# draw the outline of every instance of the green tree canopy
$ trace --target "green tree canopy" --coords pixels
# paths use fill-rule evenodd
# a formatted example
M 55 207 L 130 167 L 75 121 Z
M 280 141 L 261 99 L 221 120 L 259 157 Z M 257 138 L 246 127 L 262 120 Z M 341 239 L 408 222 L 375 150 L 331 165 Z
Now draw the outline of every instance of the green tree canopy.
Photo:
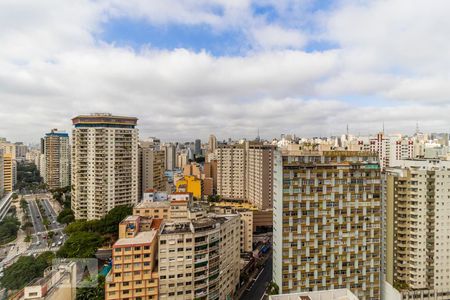
M 104 298 L 105 281 L 105 277 L 101 275 L 99 275 L 97 279 L 97 287 L 87 287 L 77 288 L 76 296 L 76 300 L 103 300 Z
M 97 250 L 102 244 L 104 239 L 100 234 L 91 232 L 76 232 L 71 234 L 68 239 L 60 249 L 58 250 L 57 255 L 58 257 L 67 258 L 89 258 L 94 256 Z
M 54 254 L 50 252 L 44 252 L 36 258 L 32 256 L 23 256 L 19 258 L 16 262 L 9 267 L 5 269 L 4 275 L 0 280 L 1 286 L 10 290 L 17 290 L 22 288 L 30 282 L 36 278 L 43 276 L 44 270 L 51 265 L 51 262 L 54 257 Z
M 74 221 L 75 219 L 75 217 L 73 212 L 70 208 L 66 208 L 62 210 L 58 216 L 57 219 L 58 222 L 64 224 L 68 224 Z
M 5 217 L 3 221 L 0 222 L 0 243 L 5 243 L 10 241 L 16 237 L 19 229 L 20 223 L 15 217 Z

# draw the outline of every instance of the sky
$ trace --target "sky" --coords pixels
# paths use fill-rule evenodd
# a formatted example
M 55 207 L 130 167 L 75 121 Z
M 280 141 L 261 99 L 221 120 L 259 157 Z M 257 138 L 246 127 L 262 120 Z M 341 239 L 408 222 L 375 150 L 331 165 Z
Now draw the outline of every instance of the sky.
M 270 139 L 284 133 L 291 133 L 301 136 L 324 136 L 344 134 L 348 123 L 351 134 L 360 135 L 374 134 L 380 130 L 384 121 L 386 132 L 411 134 L 419 123 L 421 131 L 448 132 L 450 121 L 450 5 L 449 0 L 316 0 L 77 0 L 0 0 L 0 135 L 14 141 L 35 142 L 53 127 L 71 132 L 71 118 L 77 115 L 102 112 L 137 117 L 141 139 L 155 135 L 165 141 L 185 141 L 200 138 L 205 141 L 210 134 L 215 134 L 219 139 L 255 137 L 259 128 L 262 138 Z

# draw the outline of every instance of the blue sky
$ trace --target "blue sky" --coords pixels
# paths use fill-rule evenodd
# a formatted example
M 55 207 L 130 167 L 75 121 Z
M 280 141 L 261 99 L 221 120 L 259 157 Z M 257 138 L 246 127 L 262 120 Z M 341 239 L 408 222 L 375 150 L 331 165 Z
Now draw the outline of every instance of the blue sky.
M 205 51 L 215 56 L 243 56 L 247 53 L 258 49 L 249 38 L 246 32 L 248 28 L 239 25 L 222 28 L 217 28 L 206 23 L 188 24 L 177 21 L 164 23 L 154 23 L 150 20 L 145 18 L 133 18 L 128 16 L 112 17 L 102 24 L 101 30 L 97 37 L 98 39 L 118 46 L 131 47 L 137 51 L 143 47 L 171 50 L 178 48 L 185 48 L 196 52 Z M 336 5 L 337 1 L 325 0 L 319 1 L 303 1 L 304 5 L 299 8 L 295 1 L 287 4 L 281 11 L 269 3 L 255 2 L 251 4 L 250 11 L 253 18 L 268 25 L 274 25 L 291 30 L 296 30 L 313 35 L 320 30 L 312 17 L 316 14 L 325 13 Z M 338 44 L 318 38 L 311 38 L 303 48 L 306 52 L 321 51 L 337 48 Z M 210 10 L 215 16 L 224 17 L 224 8 L 217 6 Z M 296 47 L 287 47 L 291 49 L 296 49 Z
M 248 51 L 250 45 L 246 42 L 244 34 L 239 30 L 228 30 L 218 31 L 211 28 L 211 26 L 202 24 L 189 26 L 177 24 L 154 25 L 142 20 L 135 20 L 127 18 L 111 19 L 105 25 L 98 39 L 120 46 L 126 46 L 131 47 L 138 51 L 143 47 L 147 46 L 153 48 L 171 50 L 178 48 L 183 48 L 191 50 L 195 52 L 205 51 L 215 56 L 222 56 L 241 55 Z

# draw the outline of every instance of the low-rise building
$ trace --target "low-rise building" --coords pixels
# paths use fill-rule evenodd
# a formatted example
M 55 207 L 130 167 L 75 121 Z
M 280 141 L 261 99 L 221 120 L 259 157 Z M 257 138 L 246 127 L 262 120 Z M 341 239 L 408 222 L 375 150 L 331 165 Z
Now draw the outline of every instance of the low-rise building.
M 193 197 L 194 197 L 199 200 L 201 200 L 203 195 L 202 190 L 202 180 L 198 178 L 195 176 L 190 175 L 186 175 L 181 179 L 180 179 L 176 182 L 176 186 L 177 192 L 179 192 L 192 193 Z
M 22 290 L 17 297 L 13 297 L 13 299 L 28 300 L 58 300 L 62 299 L 67 300 L 76 300 L 76 287 L 77 281 L 76 262 L 71 262 L 66 264 L 61 264 L 56 267 L 52 266 L 44 271 L 44 276 L 33 281 Z

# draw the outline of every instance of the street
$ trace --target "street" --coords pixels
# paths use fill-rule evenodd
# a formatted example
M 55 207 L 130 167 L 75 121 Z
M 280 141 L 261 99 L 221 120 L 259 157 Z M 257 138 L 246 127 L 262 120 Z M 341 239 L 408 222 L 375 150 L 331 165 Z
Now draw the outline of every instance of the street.
M 273 259 L 271 255 L 264 264 L 263 269 L 257 276 L 254 282 L 244 293 L 240 299 L 243 300 L 257 300 L 261 299 L 264 295 L 267 286 L 272 280 L 272 263 Z
M 42 198 L 38 200 L 28 200 L 30 215 L 33 224 L 34 232 L 32 236 L 32 243 L 29 248 L 29 250 L 38 250 L 46 248 L 49 246 L 52 248 L 58 248 L 58 242 L 64 243 L 65 239 L 63 232 L 64 226 L 56 221 L 57 215 L 49 202 L 48 198 Z M 46 217 L 48 219 L 49 223 L 48 227 L 50 232 L 51 231 L 55 233 L 51 241 L 48 241 L 48 233 L 42 220 Z M 37 203 L 37 201 L 40 203 L 43 209 L 44 215 L 42 215 Z

